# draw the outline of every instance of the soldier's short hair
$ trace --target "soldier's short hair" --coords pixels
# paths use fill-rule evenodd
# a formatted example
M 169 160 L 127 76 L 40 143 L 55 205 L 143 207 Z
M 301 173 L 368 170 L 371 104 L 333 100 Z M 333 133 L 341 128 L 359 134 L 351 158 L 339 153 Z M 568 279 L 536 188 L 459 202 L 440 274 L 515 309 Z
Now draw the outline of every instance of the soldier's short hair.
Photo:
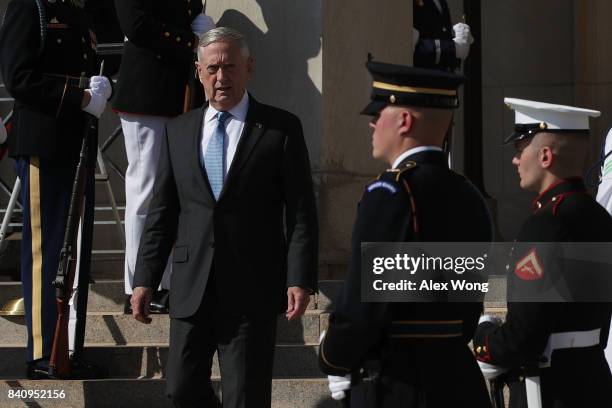
M 250 56 L 250 52 L 246 38 L 242 33 L 235 29 L 228 27 L 217 27 L 206 32 L 200 39 L 198 49 L 198 56 L 200 56 L 201 49 L 211 44 L 219 42 L 235 42 L 239 47 L 242 55 L 246 58 Z

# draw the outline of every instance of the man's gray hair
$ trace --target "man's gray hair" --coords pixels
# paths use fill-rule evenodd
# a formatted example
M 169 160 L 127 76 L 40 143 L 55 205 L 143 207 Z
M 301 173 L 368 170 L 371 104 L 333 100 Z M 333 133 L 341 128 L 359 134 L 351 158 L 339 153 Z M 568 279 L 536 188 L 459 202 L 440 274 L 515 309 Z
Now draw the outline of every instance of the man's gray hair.
M 227 27 L 217 27 L 206 32 L 200 39 L 198 49 L 198 57 L 201 57 L 201 49 L 213 43 L 222 42 L 235 42 L 239 47 L 242 55 L 246 58 L 250 56 L 250 53 L 246 39 L 244 35 L 235 29 Z

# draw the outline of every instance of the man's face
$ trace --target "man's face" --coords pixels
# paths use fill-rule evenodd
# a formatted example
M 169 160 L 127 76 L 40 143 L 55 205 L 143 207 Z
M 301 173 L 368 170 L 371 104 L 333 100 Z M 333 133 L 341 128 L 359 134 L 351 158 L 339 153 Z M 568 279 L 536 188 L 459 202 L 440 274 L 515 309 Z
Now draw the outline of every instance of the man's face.
M 251 57 L 246 57 L 242 55 L 239 45 L 235 42 L 218 42 L 210 44 L 200 50 L 199 60 L 196 64 L 200 81 L 203 85 L 210 104 L 216 109 L 222 111 L 228 111 L 238 104 L 241 100 L 244 94 L 246 88 L 247 82 L 251 75 L 253 67 L 253 61 Z
M 540 164 L 540 149 L 537 143 L 533 143 L 533 138 L 528 138 L 517 141 L 514 145 L 516 152 L 512 160 L 512 164 L 516 166 L 520 177 L 520 187 L 525 190 L 539 192 L 545 171 Z
M 400 118 L 394 108 L 388 106 L 381 110 L 378 115 L 373 117 L 369 125 L 373 129 L 372 142 L 372 156 L 376 159 L 388 161 L 393 154 L 400 137 L 398 130 L 400 123 Z

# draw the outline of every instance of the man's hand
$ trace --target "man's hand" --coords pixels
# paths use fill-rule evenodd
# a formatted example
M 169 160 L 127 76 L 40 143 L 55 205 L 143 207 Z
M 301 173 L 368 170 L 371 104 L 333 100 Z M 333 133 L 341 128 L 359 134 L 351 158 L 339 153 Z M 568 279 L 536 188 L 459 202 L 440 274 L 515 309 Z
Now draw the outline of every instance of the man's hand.
M 351 376 L 352 375 L 348 374 L 344 376 L 338 376 L 328 375 L 329 390 L 330 390 L 332 398 L 335 400 L 343 400 L 346 396 L 345 392 L 351 388 Z
M 112 88 L 110 82 L 108 78 L 104 76 L 92 76 L 90 79 L 90 87 L 91 91 L 99 94 L 103 96 L 107 101 L 111 97 L 112 93 Z
M 104 111 L 107 101 L 104 96 L 90 89 L 86 89 L 83 95 L 82 110 L 94 116 L 99 119 Z
M 453 29 L 455 36 L 453 40 L 455 43 L 456 53 L 456 57 L 464 61 L 469 55 L 470 46 L 473 42 L 473 37 L 471 36 L 471 32 L 470 28 L 467 24 L 463 23 L 456 23 Z
M 202 13 L 197 16 L 193 19 L 191 26 L 193 33 L 200 38 L 208 31 L 216 27 L 213 18 Z
M 148 287 L 135 287 L 131 299 L 132 313 L 134 318 L 139 321 L 146 324 L 150 324 L 152 320 L 149 316 L 150 313 L 149 310 L 152 294 L 152 288 Z
M 308 305 L 310 300 L 310 296 L 305 289 L 295 286 L 287 288 L 288 303 L 288 307 L 286 313 L 286 318 L 290 321 L 303 315 Z

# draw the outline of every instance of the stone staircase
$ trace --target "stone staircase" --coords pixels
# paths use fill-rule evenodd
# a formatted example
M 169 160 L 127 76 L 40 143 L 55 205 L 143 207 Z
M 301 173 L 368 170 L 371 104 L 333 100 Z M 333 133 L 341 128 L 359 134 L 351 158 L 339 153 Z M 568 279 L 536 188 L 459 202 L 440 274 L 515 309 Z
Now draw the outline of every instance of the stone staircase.
M 111 258 L 95 262 L 94 275 L 97 280 L 90 285 L 86 339 L 86 359 L 109 368 L 110 378 L 105 380 L 63 381 L 26 381 L 24 367 L 26 330 L 23 316 L 0 317 L 0 407 L 154 407 L 166 407 L 171 406 L 164 394 L 164 373 L 168 350 L 169 319 L 167 315 L 154 315 L 151 325 L 140 324 L 130 316 L 123 315 L 123 282 L 115 271 L 122 271 L 122 261 Z M 273 379 L 273 408 L 339 407 L 339 403 L 330 399 L 326 379 L 318 368 L 317 358 L 319 334 L 328 326 L 328 311 L 342 284 L 339 280 L 320 281 L 319 293 L 312 296 L 309 308 L 303 318 L 289 323 L 284 317 L 279 317 Z M 505 305 L 498 301 L 505 290 L 502 279 L 494 279 L 487 303 L 489 311 L 500 315 L 505 312 Z M 29 390 L 64 390 L 64 399 L 45 399 L 9 398 L 9 393 L 25 392 Z M 0 282 L 0 303 L 21 296 L 20 283 Z M 215 358 L 213 373 L 215 387 L 219 388 L 219 369 Z

